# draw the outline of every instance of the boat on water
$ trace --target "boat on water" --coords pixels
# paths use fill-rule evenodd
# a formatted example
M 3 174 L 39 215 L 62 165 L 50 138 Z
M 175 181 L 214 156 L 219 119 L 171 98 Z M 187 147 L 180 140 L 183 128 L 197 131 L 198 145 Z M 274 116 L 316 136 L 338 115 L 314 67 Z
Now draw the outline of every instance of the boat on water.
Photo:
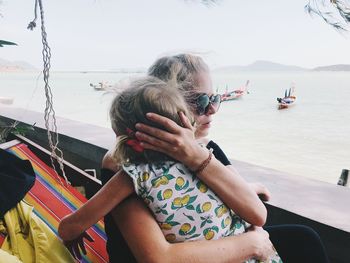
M 4 104 L 11 105 L 13 103 L 14 99 L 15 98 L 9 97 L 0 97 L 0 104 Z
M 246 83 L 246 84 L 238 89 L 232 91 L 228 91 L 228 88 L 226 88 L 226 92 L 223 94 L 221 94 L 221 99 L 222 103 L 224 101 L 236 100 L 242 97 L 245 93 L 249 94 L 248 90 L 248 86 L 250 81 L 248 79 Z
M 295 87 L 293 86 L 290 88 L 285 90 L 285 94 L 283 98 L 279 97 L 277 98 L 278 104 L 278 108 L 279 110 L 288 108 L 294 104 L 296 100 L 295 91 Z
M 107 82 L 100 82 L 97 84 L 90 83 L 90 87 L 92 87 L 97 91 L 102 91 L 107 90 L 107 89 L 112 87 L 114 85 L 112 85 Z

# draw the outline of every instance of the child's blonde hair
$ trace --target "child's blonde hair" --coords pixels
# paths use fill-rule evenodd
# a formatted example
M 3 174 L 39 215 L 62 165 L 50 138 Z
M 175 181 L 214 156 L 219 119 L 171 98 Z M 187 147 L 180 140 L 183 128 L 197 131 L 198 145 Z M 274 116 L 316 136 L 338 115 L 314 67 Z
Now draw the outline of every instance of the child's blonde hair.
M 151 112 L 164 116 L 174 121 L 179 125 L 183 126 L 178 114 L 181 110 L 193 123 L 193 116 L 187 107 L 186 102 L 181 92 L 181 88 L 174 81 L 166 82 L 154 77 L 146 77 L 134 80 L 130 83 L 128 88 L 124 90 L 115 97 L 110 108 L 110 116 L 112 127 L 118 138 L 118 142 L 114 154 L 115 160 L 122 164 L 128 162 L 139 163 L 156 162 L 172 159 L 162 153 L 150 150 L 137 151 L 128 143 L 131 141 L 137 144 L 139 142 L 135 136 L 136 129 L 135 128 L 136 123 L 142 123 L 162 129 L 165 129 L 158 124 L 154 123 L 146 118 L 146 113 Z

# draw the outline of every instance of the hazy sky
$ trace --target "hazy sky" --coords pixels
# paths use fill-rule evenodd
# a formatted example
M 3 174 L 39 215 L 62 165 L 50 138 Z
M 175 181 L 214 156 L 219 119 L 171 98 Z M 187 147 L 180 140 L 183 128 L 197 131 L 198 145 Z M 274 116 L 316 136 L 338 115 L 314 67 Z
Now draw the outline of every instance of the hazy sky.
M 311 17 L 303 10 L 307 0 L 253 0 L 249 1 L 223 0 L 217 6 L 207 7 L 189 0 L 43 0 L 48 41 L 52 50 L 52 70 L 104 70 L 121 68 L 148 67 L 159 55 L 186 51 L 201 52 L 212 67 L 227 65 L 245 65 L 258 60 L 268 60 L 279 63 L 310 67 L 332 64 L 350 64 L 350 33 L 340 34 L 318 17 Z M 41 51 L 40 26 L 33 31 L 25 29 L 34 16 L 34 0 L 2 0 L 0 7 L 0 38 L 16 42 L 18 46 L 0 48 L 0 58 L 11 60 L 24 60 L 39 68 L 41 67 Z

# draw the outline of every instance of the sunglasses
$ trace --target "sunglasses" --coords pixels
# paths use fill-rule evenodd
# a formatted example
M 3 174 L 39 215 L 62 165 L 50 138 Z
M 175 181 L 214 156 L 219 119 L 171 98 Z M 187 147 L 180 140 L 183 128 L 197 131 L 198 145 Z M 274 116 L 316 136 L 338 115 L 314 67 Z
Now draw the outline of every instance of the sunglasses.
M 221 95 L 219 94 L 210 96 L 204 93 L 202 93 L 197 96 L 194 101 L 195 107 L 198 115 L 203 115 L 207 114 L 211 105 L 216 111 L 219 109 L 221 102 Z

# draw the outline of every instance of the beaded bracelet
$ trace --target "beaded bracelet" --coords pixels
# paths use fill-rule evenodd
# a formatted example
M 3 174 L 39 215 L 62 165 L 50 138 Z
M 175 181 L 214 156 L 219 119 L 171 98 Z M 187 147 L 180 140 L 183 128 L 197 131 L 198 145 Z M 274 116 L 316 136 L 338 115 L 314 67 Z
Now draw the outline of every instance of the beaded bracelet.
M 210 162 L 212 158 L 212 150 L 209 150 L 209 154 L 208 158 L 203 161 L 197 170 L 194 171 L 194 173 L 198 174 L 202 172 L 208 165 Z

